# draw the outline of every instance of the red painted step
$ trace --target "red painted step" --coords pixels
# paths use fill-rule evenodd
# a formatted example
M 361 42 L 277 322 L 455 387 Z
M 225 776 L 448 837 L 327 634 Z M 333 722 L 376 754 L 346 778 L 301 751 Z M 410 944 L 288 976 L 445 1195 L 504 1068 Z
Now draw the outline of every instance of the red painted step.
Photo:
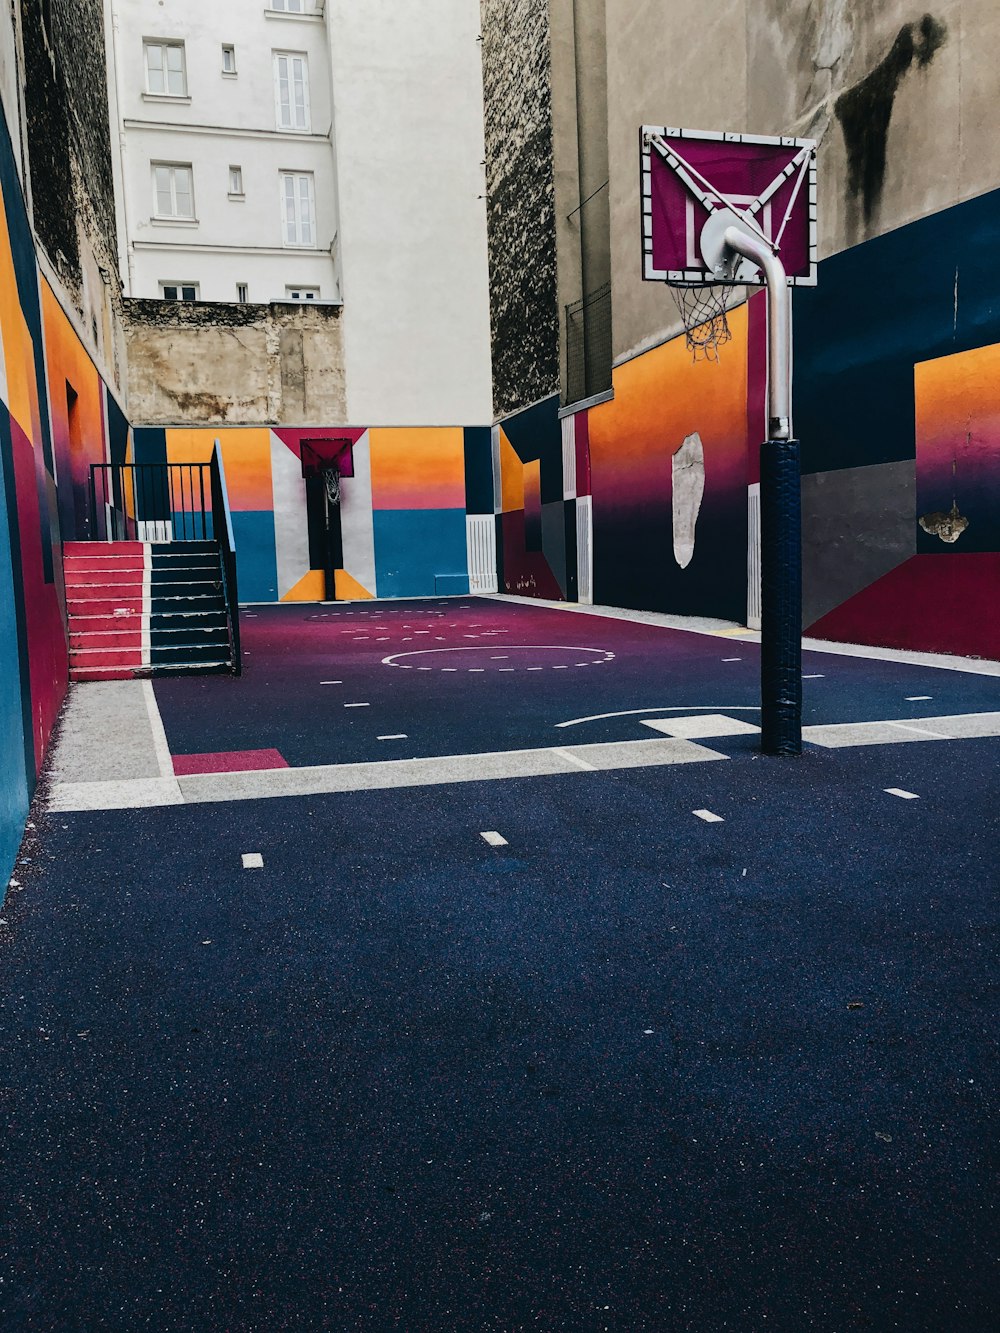
M 143 600 L 141 596 L 130 595 L 118 597 L 107 593 L 100 597 L 74 597 L 71 592 L 67 597 L 67 608 L 71 618 L 76 615 L 93 616 L 113 616 L 117 610 L 122 613 L 121 618 L 126 618 L 130 616 L 141 617 L 143 609 Z

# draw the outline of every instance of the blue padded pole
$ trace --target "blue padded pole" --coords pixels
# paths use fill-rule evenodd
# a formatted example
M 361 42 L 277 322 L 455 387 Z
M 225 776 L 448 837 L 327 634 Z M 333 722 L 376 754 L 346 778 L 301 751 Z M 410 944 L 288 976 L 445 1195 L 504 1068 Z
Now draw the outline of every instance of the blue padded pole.
M 769 440 L 761 446 L 760 492 L 761 556 L 761 737 L 763 753 L 775 755 L 797 755 L 801 753 L 802 680 L 801 675 L 801 513 L 799 441 L 793 440 Z

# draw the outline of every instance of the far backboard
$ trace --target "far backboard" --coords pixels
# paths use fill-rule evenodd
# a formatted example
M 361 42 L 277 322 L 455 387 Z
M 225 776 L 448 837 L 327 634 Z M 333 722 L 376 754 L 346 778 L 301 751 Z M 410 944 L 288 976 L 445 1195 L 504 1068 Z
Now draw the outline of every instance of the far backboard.
M 712 215 L 729 209 L 774 245 L 792 285 L 816 285 L 817 215 L 815 140 L 690 130 L 645 124 L 641 131 L 641 182 L 644 279 L 671 283 L 715 282 L 720 280 L 702 253 L 702 232 Z M 763 274 L 748 260 L 740 260 L 733 280 L 745 285 L 763 284 Z

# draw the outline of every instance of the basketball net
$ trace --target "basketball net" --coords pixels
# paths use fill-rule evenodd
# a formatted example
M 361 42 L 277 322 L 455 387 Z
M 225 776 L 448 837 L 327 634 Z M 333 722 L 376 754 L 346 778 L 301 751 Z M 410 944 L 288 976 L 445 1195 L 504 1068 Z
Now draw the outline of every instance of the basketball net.
M 692 352 L 692 360 L 696 362 L 700 359 L 719 362 L 718 348 L 733 337 L 728 324 L 726 298 L 732 284 L 686 283 L 668 283 L 684 324 L 687 348 Z
M 340 474 L 335 467 L 324 467 L 322 473 L 327 499 L 331 505 L 339 505 L 341 497 Z

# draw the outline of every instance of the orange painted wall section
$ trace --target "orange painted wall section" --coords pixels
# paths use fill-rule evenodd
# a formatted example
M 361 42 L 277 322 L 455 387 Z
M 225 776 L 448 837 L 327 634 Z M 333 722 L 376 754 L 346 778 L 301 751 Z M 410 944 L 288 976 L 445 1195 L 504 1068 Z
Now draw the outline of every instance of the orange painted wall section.
M 522 510 L 525 505 L 524 466 L 501 427 L 499 432 L 500 446 L 501 492 L 501 511 L 505 513 Z
M 265 428 L 222 429 L 218 428 L 189 429 L 185 428 L 170 428 L 166 431 L 167 461 L 172 463 L 207 462 L 211 459 L 216 439 L 220 441 L 228 495 L 232 510 L 257 512 L 271 510 L 273 506 L 270 430 Z
M 462 428 L 371 428 L 369 434 L 371 455 L 372 501 L 374 510 L 465 509 L 464 434 Z
M 65 466 L 68 459 L 72 482 L 76 531 L 81 534 L 86 530 L 87 499 L 91 465 L 106 461 L 103 385 L 91 359 L 47 282 L 41 279 L 42 311 L 46 350 L 47 382 L 52 428 L 53 449 L 63 471 L 59 478 L 60 490 L 65 497 Z M 70 420 L 69 389 L 76 395 Z M 61 501 L 65 518 L 67 500 Z
M 694 361 L 681 336 L 622 365 L 613 372 L 615 399 L 589 410 L 588 422 L 594 495 L 612 499 L 617 507 L 644 509 L 670 500 L 672 456 L 688 434 L 699 432 L 705 452 L 707 496 L 713 489 L 723 493 L 746 484 L 747 311 L 744 305 L 728 315 L 733 339 L 720 350 L 720 362 Z
M 32 337 L 20 305 L 7 220 L 4 209 L 0 207 L 0 334 L 2 338 L 6 383 L 6 401 L 10 414 L 33 443 L 41 440 L 40 416 Z

